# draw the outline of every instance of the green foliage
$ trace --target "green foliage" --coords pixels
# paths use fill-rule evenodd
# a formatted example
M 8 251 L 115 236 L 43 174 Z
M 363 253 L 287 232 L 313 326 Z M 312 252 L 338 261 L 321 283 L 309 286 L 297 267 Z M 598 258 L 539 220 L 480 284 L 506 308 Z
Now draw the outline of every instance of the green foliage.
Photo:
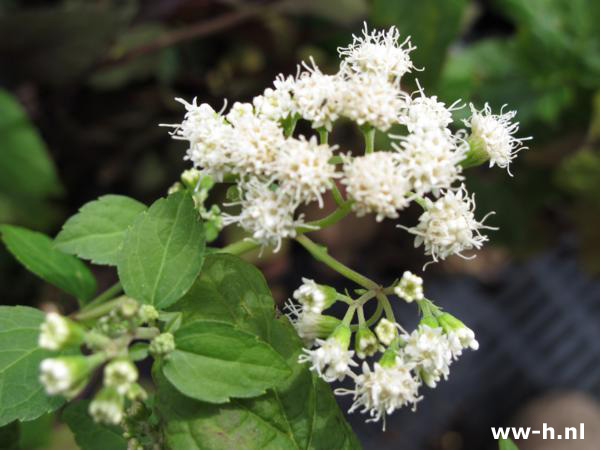
M 232 326 L 256 333 L 262 341 L 280 355 L 293 370 L 291 375 L 281 380 L 260 397 L 245 399 L 233 399 L 225 405 L 214 405 L 194 400 L 178 393 L 156 364 L 153 374 L 157 387 L 156 405 L 162 422 L 166 444 L 171 448 L 202 449 L 229 449 L 235 447 L 253 449 L 304 449 L 323 448 L 357 449 L 361 447 L 338 407 L 328 385 L 309 370 L 307 366 L 298 364 L 297 360 L 303 346 L 295 331 L 286 318 L 274 319 L 273 302 L 261 273 L 253 266 L 236 257 L 228 255 L 209 255 L 207 259 L 202 274 L 187 295 L 171 308 L 183 311 L 184 323 L 182 330 L 200 320 L 218 320 L 230 326 L 222 329 L 233 330 Z M 219 346 L 216 342 L 205 347 L 212 349 Z
M 28 421 L 36 418 L 61 406 L 65 401 L 60 397 L 48 397 L 38 379 L 39 375 L 39 367 L 41 360 L 54 353 L 39 348 L 38 343 L 39 327 L 45 317 L 44 313 L 36 309 L 20 306 L 11 307 L 5 306 L 0 306 L 0 427 L 15 420 Z
M 504 439 L 505 438 L 500 438 L 498 442 L 499 446 L 499 450 L 519 450 L 518 448 L 510 438 Z
M 116 265 L 126 230 L 131 224 L 139 213 L 146 210 L 146 206 L 139 202 L 128 197 L 116 195 L 105 195 L 96 200 L 85 204 L 76 215 L 72 216 L 63 226 L 61 231 L 55 239 L 56 248 L 66 253 L 73 254 L 98 264 Z
M 285 362 L 273 348 L 253 335 L 237 330 L 230 324 L 206 321 L 197 321 L 182 327 L 175 334 L 176 350 L 166 356 L 162 371 L 166 377 L 179 391 L 188 396 L 200 400 L 213 403 L 224 403 L 229 401 L 231 397 L 254 397 L 263 393 L 290 375 L 290 370 Z
M 204 258 L 205 241 L 201 221 L 195 209 L 191 196 L 185 192 L 178 192 L 167 197 L 157 200 L 149 209 L 138 216 L 126 233 L 124 242 L 117 264 L 119 276 L 126 294 L 140 302 L 147 303 L 159 308 L 164 308 L 174 303 L 183 296 L 193 283 L 201 269 Z
M 127 450 L 127 442 L 122 436 L 122 430 L 115 426 L 102 425 L 94 422 L 88 413 L 89 401 L 76 401 L 68 405 L 62 413 L 62 419 L 69 427 L 74 434 L 75 439 L 81 450 Z
M 19 443 L 20 433 L 19 422 L 15 421 L 7 425 L 0 427 L 0 448 L 4 450 L 19 450 Z
M 30 271 L 51 284 L 78 298 L 83 303 L 91 298 L 96 290 L 96 282 L 90 270 L 78 259 L 55 248 L 52 240 L 44 234 L 15 226 L 1 225 L 0 230 L 2 234 L 2 239 L 7 248 L 15 257 L 21 263 Z
M 238 257 L 225 254 L 214 254 L 207 257 L 202 272 L 188 292 L 171 310 L 182 312 L 184 324 L 199 320 L 209 320 L 230 323 L 238 329 L 252 333 L 267 341 L 271 333 L 272 321 L 275 312 L 270 290 L 261 272 L 254 266 L 245 262 Z
M 372 23 L 379 27 L 394 25 L 398 28 L 402 36 L 411 36 L 413 42 L 418 48 L 410 55 L 416 67 L 425 67 L 427 71 L 417 74 L 418 79 L 427 86 L 433 85 L 437 80 L 443 65 L 448 47 L 458 35 L 467 3 L 467 0 L 420 0 L 417 6 L 413 0 L 374 0 L 370 13 Z
M 581 197 L 596 201 L 600 205 L 600 153 L 590 148 L 584 148 L 564 160 L 558 170 L 556 176 L 557 183 L 563 188 L 571 193 Z

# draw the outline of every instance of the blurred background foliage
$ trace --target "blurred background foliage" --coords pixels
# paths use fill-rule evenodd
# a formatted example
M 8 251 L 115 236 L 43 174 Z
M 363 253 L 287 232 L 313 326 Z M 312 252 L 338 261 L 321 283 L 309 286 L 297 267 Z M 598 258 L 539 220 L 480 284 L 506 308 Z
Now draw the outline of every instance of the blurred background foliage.
M 458 98 L 481 107 L 487 100 L 496 112 L 505 104 L 518 112 L 522 135 L 535 138 L 514 165 L 512 179 L 503 171 L 469 170 L 467 184 L 477 195 L 479 212 L 498 211 L 491 221 L 501 229 L 491 235 L 492 243 L 473 263 L 454 259 L 431 268 L 434 272 L 469 273 L 485 279 L 508 260 L 521 259 L 553 245 L 565 234 L 577 236 L 581 259 L 591 273 L 600 273 L 600 46 L 600 3 L 596 0 L 289 0 L 244 1 L 240 0 L 2 0 L 0 6 L 0 222 L 19 223 L 54 235 L 64 220 L 86 202 L 106 193 L 125 194 L 148 203 L 165 192 L 187 165 L 182 159 L 184 148 L 157 124 L 181 122 L 183 110 L 173 99 L 196 97 L 218 109 L 227 101 L 248 101 L 267 87 L 278 73 L 295 74 L 298 61 L 312 55 L 325 72 L 337 70 L 337 47 L 348 43 L 351 33 L 360 33 L 363 20 L 376 27 L 395 25 L 419 47 L 412 54 L 416 65 L 427 70 L 409 75 L 404 86 L 409 93 L 416 89 L 415 76 L 427 92 L 451 103 Z M 411 248 L 411 240 L 388 223 L 376 228 L 371 220 L 348 219 L 353 230 L 353 243 L 341 238 L 338 228 L 319 235 L 341 259 L 367 271 L 394 279 L 400 267 L 420 268 L 424 260 L 421 252 L 408 250 L 399 255 L 397 249 Z M 0 283 L 3 287 L 3 303 L 44 305 L 60 294 L 36 282 L 3 251 L 0 255 Z M 277 298 L 284 298 L 300 279 L 287 249 L 273 258 L 260 261 Z M 333 136 L 343 147 L 360 146 L 357 133 L 341 123 Z M 108 285 L 115 275 L 109 270 L 96 267 L 100 286 Z M 415 220 L 417 211 L 407 211 L 407 223 Z M 378 145 L 389 145 L 384 136 L 378 136 Z

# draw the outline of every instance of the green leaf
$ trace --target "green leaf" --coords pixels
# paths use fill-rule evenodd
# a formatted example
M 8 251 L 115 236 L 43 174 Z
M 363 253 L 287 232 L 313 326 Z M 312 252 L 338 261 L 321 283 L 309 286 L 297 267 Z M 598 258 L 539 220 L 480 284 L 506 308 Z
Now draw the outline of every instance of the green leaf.
M 504 439 L 505 438 L 500 438 L 498 442 L 499 444 L 499 450 L 519 450 L 518 448 L 510 438 Z
M 89 401 L 77 401 L 68 405 L 64 410 L 62 414 L 62 419 L 69 427 L 74 434 L 76 442 L 82 450 L 127 450 L 127 442 L 122 436 L 123 431 L 119 427 L 99 424 L 94 421 L 88 414 Z
M 190 195 L 185 192 L 178 192 L 166 198 L 159 199 L 146 212 L 140 213 L 126 233 L 124 243 L 117 262 L 118 271 L 125 293 L 139 301 L 153 305 L 159 308 L 164 308 L 174 303 L 184 295 L 192 285 L 202 267 L 204 256 L 205 242 L 202 225 Z
M 0 449 L 7 450 L 19 450 L 20 426 L 19 421 L 15 421 L 11 423 L 0 428 Z
M 249 450 L 270 449 L 361 449 L 360 444 L 339 408 L 328 384 L 321 380 L 304 365 L 298 365 L 297 360 L 303 346 L 295 331 L 285 317 L 272 322 L 272 345 L 287 361 L 293 369 L 292 374 L 263 396 L 251 399 L 234 399 L 227 405 L 213 405 L 189 399 L 176 391 L 156 368 L 153 373 L 157 386 L 157 404 L 163 423 L 163 431 L 168 448 L 183 448 L 192 450 L 244 448 Z
M 0 89 L 0 191 L 26 198 L 41 198 L 62 193 L 62 187 L 59 181 L 55 168 L 44 143 L 36 130 L 32 125 L 21 106 L 14 97 L 7 92 Z
M 0 230 L 4 242 L 9 251 L 15 256 L 17 260 L 29 270 L 41 278 L 70 294 L 76 297 L 81 301 L 89 300 L 96 291 L 96 283 L 94 277 L 88 268 L 78 259 L 56 249 L 52 240 L 44 234 L 19 227 L 7 225 L 1 225 Z
M 32 308 L 20 306 L 0 306 L 0 427 L 15 420 L 26 421 L 34 419 L 61 406 L 64 402 L 63 398 L 59 396 L 48 397 L 38 379 L 39 375 L 39 366 L 42 359 L 57 354 L 38 347 L 39 326 L 44 321 L 45 315 L 42 311 Z
M 290 370 L 283 358 L 270 346 L 253 335 L 236 329 L 229 324 L 207 321 L 197 321 L 180 328 L 175 334 L 176 350 L 166 356 L 163 366 L 163 373 L 176 389 L 187 396 L 200 400 L 213 403 L 225 403 L 232 397 L 253 397 L 264 393 L 266 389 L 272 387 L 290 375 Z
M 227 322 L 242 330 L 255 334 L 265 340 L 270 342 L 270 331 L 274 314 L 274 303 L 269 289 L 262 273 L 253 265 L 246 262 L 237 256 L 224 254 L 214 254 L 206 257 L 202 272 L 186 295 L 170 309 L 182 312 L 184 324 L 197 320 L 207 320 Z
M 98 264 L 116 265 L 126 231 L 138 214 L 147 209 L 145 205 L 129 197 L 117 195 L 105 195 L 98 199 L 85 204 L 78 213 L 73 216 L 64 224 L 62 229 L 55 239 L 55 247 L 66 253 L 73 254 Z
M 425 68 L 425 72 L 419 72 L 416 76 L 426 87 L 434 84 L 438 77 L 444 62 L 447 50 L 459 33 L 463 16 L 467 2 L 466 0 L 420 0 L 416 6 L 414 0 L 374 0 L 371 10 L 371 19 L 374 24 L 379 27 L 395 25 L 403 37 L 411 36 L 412 43 L 418 48 L 411 53 L 411 57 L 416 66 Z

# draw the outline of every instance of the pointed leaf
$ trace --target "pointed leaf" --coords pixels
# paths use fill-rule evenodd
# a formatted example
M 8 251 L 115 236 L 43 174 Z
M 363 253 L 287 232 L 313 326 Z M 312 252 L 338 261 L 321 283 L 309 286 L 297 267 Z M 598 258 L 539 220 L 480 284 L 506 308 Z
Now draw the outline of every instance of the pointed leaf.
M 117 195 L 105 195 L 98 199 L 85 204 L 78 213 L 71 217 L 63 226 L 61 231 L 55 239 L 55 247 L 66 253 L 73 254 L 98 264 L 116 265 L 119 252 L 121 248 L 126 230 L 132 223 L 138 214 L 147 209 L 145 205 L 129 197 Z
M 185 192 L 178 192 L 166 198 L 159 199 L 146 212 L 140 213 L 126 233 L 124 242 L 117 263 L 118 271 L 125 293 L 139 301 L 161 308 L 167 307 L 182 297 L 191 286 L 199 273 L 204 259 L 205 242 L 202 225 L 190 195 Z
M 3 241 L 8 249 L 20 263 L 24 265 L 27 269 L 46 281 L 83 301 L 91 299 L 96 290 L 96 281 L 89 269 L 77 258 L 62 252 L 54 247 L 53 241 L 47 236 L 41 233 L 15 226 L 1 225 L 0 229 Z
M 266 389 L 272 387 L 290 375 L 290 369 L 280 355 L 269 345 L 259 340 L 253 335 L 237 330 L 228 324 L 206 321 L 197 321 L 180 328 L 175 334 L 176 350 L 166 356 L 163 366 L 163 373 L 176 389 L 187 396 L 200 400 L 213 403 L 227 402 L 232 397 L 253 397 L 264 393 Z

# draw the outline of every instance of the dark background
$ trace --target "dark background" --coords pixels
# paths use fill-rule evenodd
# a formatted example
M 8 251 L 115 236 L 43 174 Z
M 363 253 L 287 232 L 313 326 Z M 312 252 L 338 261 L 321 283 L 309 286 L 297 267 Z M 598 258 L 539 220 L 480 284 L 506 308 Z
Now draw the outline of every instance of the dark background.
M 600 391 L 600 227 L 600 2 L 593 0 L 304 0 L 243 1 L 229 0 L 83 1 L 5 1 L 0 2 L 0 85 L 23 108 L 29 119 L 20 124 L 28 138 L 18 134 L 8 121 L 8 101 L 0 101 L 0 222 L 16 223 L 55 235 L 63 221 L 84 203 L 107 193 L 125 194 L 147 203 L 163 195 L 186 167 L 183 144 L 172 140 L 160 123 L 180 123 L 184 112 L 174 96 L 208 102 L 218 111 L 224 101 L 247 101 L 264 90 L 278 73 L 293 74 L 299 61 L 312 55 L 326 73 L 337 69 L 336 48 L 349 42 L 365 21 L 376 27 L 395 25 L 417 45 L 412 58 L 426 72 L 415 72 L 428 93 L 451 103 L 459 97 L 480 107 L 488 100 L 496 111 L 505 103 L 517 110 L 521 136 L 533 136 L 529 150 L 522 153 L 513 168 L 514 178 L 498 168 L 469 170 L 467 184 L 476 195 L 479 214 L 496 211 L 490 222 L 501 230 L 490 234 L 491 242 L 472 262 L 454 258 L 428 268 L 424 275 L 427 295 L 473 327 L 482 346 L 453 365 L 450 380 L 427 392 L 416 413 L 401 411 L 390 419 L 387 433 L 357 417 L 349 416 L 366 448 L 470 450 L 494 448 L 489 427 L 509 424 L 571 421 L 586 423 L 586 441 L 567 443 L 527 441 L 522 449 L 597 449 L 600 415 L 596 399 Z M 391 281 L 408 268 L 418 272 L 425 261 L 421 249 L 413 250 L 412 239 L 389 223 L 377 224 L 371 219 L 349 218 L 333 228 L 317 233 L 316 239 L 328 245 L 333 255 L 382 283 Z M 304 275 L 343 288 L 343 281 L 313 261 L 299 248 L 287 245 L 277 255 L 250 256 L 265 272 L 278 302 L 285 301 Z M 44 286 L 0 250 L 0 282 L 3 304 L 24 304 L 67 311 L 75 305 L 52 287 Z M 53 426 L 51 417 L 29 425 L 38 439 L 25 443 L 30 448 L 67 448 L 70 437 L 59 427 L 50 442 L 41 431 Z M 347 149 L 361 145 L 355 130 L 341 124 L 331 139 Z M 112 269 L 93 267 L 102 288 L 116 280 Z M 410 328 L 417 320 L 414 309 L 397 304 L 401 320 Z M 219 242 L 224 244 L 240 237 L 236 230 L 225 230 Z M 400 222 L 413 224 L 419 211 L 408 210 Z M 408 91 L 414 90 L 414 73 L 402 83 Z M 378 136 L 378 146 L 388 145 L 383 136 Z M 308 216 L 324 214 L 309 209 Z

